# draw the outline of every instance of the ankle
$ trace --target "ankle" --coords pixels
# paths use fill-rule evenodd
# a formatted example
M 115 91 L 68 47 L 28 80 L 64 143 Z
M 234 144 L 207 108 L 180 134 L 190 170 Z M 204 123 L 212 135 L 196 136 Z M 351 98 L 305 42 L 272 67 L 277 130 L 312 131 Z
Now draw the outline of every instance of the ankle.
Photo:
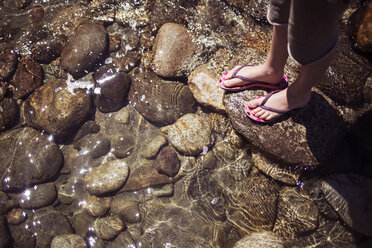
M 271 65 L 267 63 L 265 63 L 262 65 L 267 76 L 275 77 L 280 78 L 282 78 L 284 74 L 284 68 L 279 68 Z

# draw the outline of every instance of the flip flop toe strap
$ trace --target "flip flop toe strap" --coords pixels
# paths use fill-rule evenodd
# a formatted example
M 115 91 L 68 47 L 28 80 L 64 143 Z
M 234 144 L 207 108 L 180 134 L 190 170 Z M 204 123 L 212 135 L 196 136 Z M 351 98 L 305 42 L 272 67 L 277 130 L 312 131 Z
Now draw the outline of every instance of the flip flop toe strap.
M 263 109 L 273 112 L 281 114 L 287 113 L 288 111 L 279 110 L 277 109 L 266 106 L 265 105 L 265 104 L 270 97 L 274 94 L 279 92 L 282 90 L 275 90 L 267 94 L 259 106 L 260 107 Z

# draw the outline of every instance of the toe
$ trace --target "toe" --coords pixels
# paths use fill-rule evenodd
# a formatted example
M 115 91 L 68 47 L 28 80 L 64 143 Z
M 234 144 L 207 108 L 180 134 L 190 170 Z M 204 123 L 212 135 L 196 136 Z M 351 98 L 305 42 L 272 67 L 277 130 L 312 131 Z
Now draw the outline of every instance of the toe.
M 272 115 L 268 112 L 266 111 L 259 117 L 264 120 L 268 120 L 269 116 Z
M 254 99 L 249 101 L 247 104 L 248 107 L 252 109 L 253 109 L 259 106 L 261 102 L 260 96 L 259 98 Z
M 266 111 L 260 108 L 258 108 L 253 111 L 252 112 L 256 117 L 260 117 L 261 119 L 261 117 L 265 112 Z

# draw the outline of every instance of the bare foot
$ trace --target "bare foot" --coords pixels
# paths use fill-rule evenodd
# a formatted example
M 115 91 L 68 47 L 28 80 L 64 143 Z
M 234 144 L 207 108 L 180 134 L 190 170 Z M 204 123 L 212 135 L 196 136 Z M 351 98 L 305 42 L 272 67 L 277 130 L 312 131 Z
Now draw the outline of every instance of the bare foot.
M 311 96 L 311 92 L 309 92 L 304 95 L 292 94 L 287 91 L 291 88 L 287 88 L 274 94 L 270 97 L 264 105 L 265 106 L 281 111 L 285 111 L 287 112 L 291 110 L 305 106 L 309 101 Z M 264 99 L 264 96 L 259 98 L 255 99 L 248 102 L 247 105 L 250 109 L 253 109 L 251 113 L 256 117 L 264 121 L 268 121 L 273 120 L 284 114 L 282 113 L 278 113 L 267 110 L 260 107 L 259 106 Z
M 276 72 L 271 68 L 268 67 L 264 65 L 260 65 L 256 66 L 246 66 L 241 69 L 237 74 L 237 75 L 256 80 L 261 81 L 262 81 L 274 84 L 278 83 L 282 78 L 284 72 Z M 244 85 L 247 82 L 239 78 L 231 78 L 232 74 L 241 66 L 237 66 L 225 73 L 221 78 L 223 81 L 224 86 L 228 87 L 232 87 Z

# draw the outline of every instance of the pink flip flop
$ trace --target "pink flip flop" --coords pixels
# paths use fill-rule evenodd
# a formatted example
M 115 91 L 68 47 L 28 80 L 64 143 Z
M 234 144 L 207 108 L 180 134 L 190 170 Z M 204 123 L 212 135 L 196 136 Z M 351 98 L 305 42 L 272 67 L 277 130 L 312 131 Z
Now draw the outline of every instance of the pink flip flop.
M 243 68 L 251 65 L 243 65 L 236 69 L 233 73 L 229 79 L 238 78 L 244 81 L 246 83 L 245 84 L 238 86 L 228 87 L 224 85 L 224 81 L 226 80 L 224 77 L 219 80 L 219 84 L 220 88 L 224 89 L 224 90 L 232 92 L 236 92 L 243 91 L 250 88 L 257 87 L 273 89 L 273 90 L 284 89 L 288 87 L 288 83 L 287 78 L 284 74 L 283 77 L 279 82 L 274 84 L 262 81 L 260 81 L 241 76 L 236 74 Z M 223 74 L 225 75 L 228 73 L 226 72 Z
M 289 111 L 285 111 L 272 108 L 264 105 L 271 96 L 276 93 L 282 91 L 280 90 L 276 90 L 267 94 L 259 106 L 255 107 L 260 107 L 263 109 L 273 112 L 281 114 L 287 113 Z M 245 107 L 245 112 L 249 118 L 255 121 L 262 123 L 268 123 L 276 120 L 278 117 L 267 121 L 259 118 L 259 117 L 256 116 L 251 112 L 256 108 L 249 108 L 247 104 Z M 261 96 L 256 99 L 263 97 Z

